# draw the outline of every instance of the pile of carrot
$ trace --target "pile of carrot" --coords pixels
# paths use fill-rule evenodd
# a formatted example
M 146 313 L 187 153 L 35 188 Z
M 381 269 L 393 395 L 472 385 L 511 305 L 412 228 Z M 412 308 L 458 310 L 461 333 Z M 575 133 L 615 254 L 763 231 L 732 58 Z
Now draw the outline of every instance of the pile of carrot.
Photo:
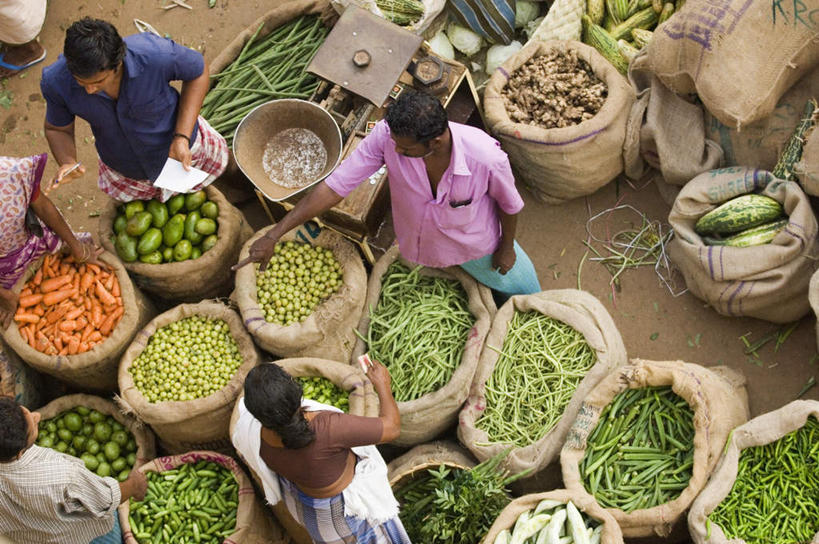
M 18 309 L 14 317 L 22 337 L 33 348 L 48 355 L 73 355 L 86 352 L 106 339 L 122 317 L 124 310 L 119 283 L 115 272 L 105 270 L 94 264 L 76 264 L 72 257 L 56 254 L 45 257 L 42 265 L 20 292 Z

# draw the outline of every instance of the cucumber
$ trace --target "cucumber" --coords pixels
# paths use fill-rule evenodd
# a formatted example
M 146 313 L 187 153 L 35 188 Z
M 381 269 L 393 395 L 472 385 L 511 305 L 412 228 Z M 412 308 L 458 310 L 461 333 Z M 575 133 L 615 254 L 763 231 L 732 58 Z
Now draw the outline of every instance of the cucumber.
M 697 234 L 732 234 L 769 222 L 782 216 L 784 212 L 779 202 L 767 196 L 752 193 L 739 196 L 727 201 L 715 209 L 702 216 L 696 223 L 694 229 Z
M 724 239 L 718 239 L 706 236 L 703 239 L 706 245 L 719 246 L 742 247 L 748 247 L 766 244 L 771 242 L 779 232 L 787 226 L 789 219 L 785 218 L 751 228 L 738 233 Z
M 169 218 L 169 213 L 166 205 L 156 200 L 148 201 L 147 210 L 152 216 L 152 227 L 162 228 Z
M 138 212 L 127 220 L 125 231 L 128 235 L 136 237 L 140 236 L 150 228 L 153 218 L 150 212 L 145 211 Z
M 154 227 L 150 227 L 140 238 L 137 247 L 137 252 L 141 255 L 146 255 L 156 251 L 162 243 L 163 239 L 163 235 L 161 229 Z
M 598 25 L 594 24 L 588 16 L 584 14 L 582 17 L 583 35 L 583 41 L 596 49 L 616 68 L 623 74 L 628 73 L 628 61 L 621 53 L 617 42 L 605 29 Z

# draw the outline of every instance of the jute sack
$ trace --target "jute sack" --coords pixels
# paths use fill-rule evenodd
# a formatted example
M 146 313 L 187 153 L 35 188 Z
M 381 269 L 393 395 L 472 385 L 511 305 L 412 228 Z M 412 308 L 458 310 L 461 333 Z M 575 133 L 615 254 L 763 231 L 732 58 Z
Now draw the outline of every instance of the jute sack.
M 694 413 L 694 463 L 689 484 L 675 500 L 652 508 L 635 510 L 628 513 L 616 508 L 606 509 L 618 523 L 625 537 L 640 537 L 653 535 L 667 536 L 704 486 L 719 458 L 726 439 L 733 428 L 748 420 L 748 406 L 744 376 L 727 367 L 705 367 L 680 361 L 667 361 L 661 362 L 633 359 L 630 363 L 613 371 L 587 395 L 572 426 L 560 455 L 564 484 L 573 494 L 586 500 L 595 500 L 585 489 L 578 467 L 586 452 L 587 440 L 597 425 L 600 414 L 616 395 L 626 390 L 654 386 L 671 386 L 674 392 L 686 401 Z
M 675 235 L 669 246 L 669 256 L 681 271 L 692 294 L 708 303 L 720 314 L 731 316 L 749 316 L 777 323 L 787 323 L 798 319 L 810 310 L 807 295 L 809 282 L 815 266 L 812 257 L 816 249 L 817 235 L 817 222 L 808 199 L 797 183 L 780 181 L 767 171 L 741 167 L 732 167 L 704 173 L 690 181 L 680 192 L 668 218 Z M 694 229 L 695 222 L 703 215 L 729 199 L 755 191 L 781 202 L 791 222 L 770 243 L 751 247 L 706 246 Z
M 158 316 L 146 325 L 124 354 L 119 369 L 120 396 L 116 399 L 125 412 L 133 414 L 136 418 L 152 427 L 165 451 L 175 454 L 202 447 L 223 451 L 230 451 L 231 445 L 228 433 L 229 422 L 234 403 L 243 386 L 245 376 L 259 361 L 259 354 L 237 313 L 222 303 L 211 301 L 204 301 L 197 304 L 182 304 Z M 243 362 L 231 379 L 222 389 L 205 397 L 189 401 L 167 401 L 152 403 L 137 389 L 129 369 L 147 345 L 152 335 L 161 327 L 191 316 L 201 316 L 224 320 L 229 326 L 231 334 L 238 346 Z
M 595 501 L 586 496 L 579 496 L 565 489 L 558 489 L 546 492 L 525 495 L 514 500 L 503 510 L 495 521 L 480 544 L 493 544 L 499 533 L 505 529 L 512 530 L 519 516 L 523 513 L 533 509 L 544 499 L 555 500 L 565 503 L 570 501 L 582 512 L 587 516 L 595 519 L 602 523 L 603 527 L 600 540 L 600 544 L 623 544 L 623 535 L 617 523 L 612 516 Z
M 813 131 L 808 137 L 803 148 L 803 152 L 801 160 L 794 167 L 794 171 L 803 189 L 808 195 L 819 196 L 819 131 L 814 127 Z
M 216 220 L 218 227 L 217 233 L 218 239 L 216 244 L 197 259 L 159 264 L 149 264 L 138 261 L 122 264 L 138 286 L 164 300 L 183 302 L 197 302 L 203 299 L 229 295 L 233 285 L 233 274 L 229 268 L 236 263 L 240 247 L 252 234 L 252 230 L 241 211 L 228 202 L 220 191 L 211 185 L 204 189 L 208 199 L 218 205 L 219 213 Z M 116 254 L 115 248 L 111 240 L 113 236 L 113 222 L 117 214 L 117 201 L 110 200 L 100 219 L 100 241 L 107 251 Z
M 536 472 L 544 468 L 557 457 L 584 398 L 602 379 L 618 367 L 627 363 L 625 346 L 612 318 L 601 303 L 589 293 L 572 289 L 545 291 L 530 295 L 517 295 L 512 297 L 498 311 L 494 319 L 471 386 L 469 396 L 459 416 L 458 439 L 482 462 L 509 448 L 507 444 L 491 443 L 488 434 L 476 426 L 486 406 L 485 385 L 494 371 L 499 355 L 497 351 L 502 348 L 509 324 L 516 312 L 537 312 L 565 323 L 583 335 L 589 347 L 595 351 L 597 360 L 578 385 L 559 421 L 543 438 L 527 446 L 520 448 L 514 447 L 504 461 L 505 467 L 514 474 L 530 469 Z
M 817 346 L 819 346 L 819 269 L 811 278 L 809 286 L 809 301 L 814 313 L 817 316 L 816 331 Z
M 768 116 L 784 93 L 819 62 L 819 23 L 807 18 L 804 3 L 800 14 L 796 3 L 750 1 L 746 0 L 690 0 L 671 19 L 658 27 L 647 49 L 650 69 L 674 92 L 681 95 L 696 93 L 710 112 L 725 125 L 740 128 Z
M 463 469 L 471 469 L 477 464 L 469 454 L 459 444 L 449 441 L 436 441 L 414 447 L 407 452 L 388 463 L 388 478 L 393 491 L 410 482 L 417 473 L 431 469 L 436 469 L 442 464 L 448 467 Z
M 256 266 L 252 265 L 245 266 L 237 271 L 234 296 L 247 329 L 261 348 L 280 357 L 315 357 L 347 362 L 355 344 L 354 329 L 360 319 L 366 293 L 366 271 L 356 248 L 339 234 L 324 228 L 310 244 L 331 250 L 342 269 L 342 283 L 338 290 L 314 308 L 305 321 L 285 326 L 267 321 L 257 301 Z M 271 226 L 257 232 L 242 248 L 239 259 L 248 257 L 250 246 L 270 230 Z M 281 237 L 281 242 L 298 241 L 294 230 Z
M 184 454 L 157 458 L 143 465 L 138 469 L 143 473 L 168 471 L 186 464 L 207 461 L 219 464 L 232 472 L 238 483 L 238 501 L 235 532 L 225 538 L 224 542 L 247 544 L 290 544 L 290 540 L 276 523 L 266 514 L 265 509 L 255 494 L 250 480 L 236 461 L 226 455 L 212 451 L 191 451 Z M 129 520 L 130 500 L 119 505 L 118 512 L 124 544 L 145 544 L 136 539 Z
M 134 468 L 138 468 L 156 456 L 155 439 L 152 431 L 140 423 L 133 417 L 122 412 L 113 401 L 98 396 L 82 394 L 75 394 L 57 398 L 38 410 L 42 420 L 47 420 L 58 416 L 62 413 L 80 406 L 95 410 L 101 413 L 112 417 L 126 428 L 128 432 L 132 435 L 137 446 L 136 457 Z
M 492 75 L 484 95 L 485 116 L 488 128 L 500 141 L 519 177 L 537 199 L 548 204 L 555 204 L 592 193 L 619 175 L 623 169 L 622 153 L 626 123 L 635 95 L 627 80 L 594 48 L 575 41 L 531 41 L 516 54 L 508 59 Z M 573 50 L 590 65 L 592 71 L 608 86 L 608 97 L 600 110 L 593 118 L 571 127 L 550 129 L 513 122 L 505 108 L 502 93 L 512 73 L 532 58 L 542 55 L 554 49 L 565 51 Z
M 730 493 L 737 477 L 739 459 L 743 449 L 767 445 L 804 426 L 808 417 L 819 418 L 819 401 L 811 400 L 796 400 L 778 409 L 759 416 L 736 428 L 730 436 L 719 462 L 707 484 L 693 503 L 688 514 L 688 525 L 691 536 L 696 544 L 746 544 L 743 539 L 728 539 L 718 524 L 711 522 L 709 530 L 706 524 L 707 518 Z M 811 544 L 819 543 L 819 532 L 811 539 Z
M 402 28 L 414 34 L 421 35 L 427 38 L 431 37 L 442 27 L 439 23 L 446 19 L 446 15 L 443 11 L 446 4 L 445 0 L 422 0 L 424 7 L 424 13 L 417 22 Z M 385 19 L 383 13 L 374 0 L 330 0 L 331 5 L 335 9 L 337 13 L 341 14 L 350 6 L 358 7 L 366 10 Z M 435 32 L 431 32 L 434 28 Z
M 137 333 L 156 313 L 153 305 L 131 281 L 127 272 L 120 260 L 116 256 L 104 251 L 98 259 L 115 272 L 120 288 L 124 314 L 108 338 L 85 353 L 57 356 L 47 355 L 33 348 L 22 338 L 15 321 L 3 334 L 6 342 L 24 361 L 37 370 L 51 375 L 62 381 L 84 390 L 116 391 L 117 387 L 117 369 L 121 357 Z M 43 258 L 34 262 L 13 288 L 14 292 L 19 293 L 27 282 L 41 266 Z
M 41 380 L 39 375 L 34 369 L 23 363 L 17 355 L 4 342 L 0 341 L 0 397 L 8 395 L 30 410 L 34 410 L 42 404 L 41 386 Z
M 378 399 L 369 380 L 357 367 L 330 360 L 307 358 L 284 359 L 269 363 L 278 365 L 293 377 L 306 377 L 317 376 L 327 378 L 337 386 L 349 392 L 349 414 L 367 417 L 378 417 L 379 411 Z M 274 505 L 269 506 L 279 523 L 297 544 L 313 544 L 309 534 L 292 516 L 282 500 Z M 243 399 L 243 393 L 239 394 L 231 416 L 229 428 L 229 436 L 233 435 L 234 429 L 239 417 L 239 400 Z M 249 474 L 264 495 L 262 482 L 258 474 L 248 465 Z M 238 450 L 237 455 L 244 460 Z
M 423 268 L 419 271 L 421 275 L 457 280 L 467 294 L 469 310 L 475 320 L 466 343 L 461 362 L 448 383 L 436 391 L 424 395 L 414 400 L 398 403 L 401 420 L 401 434 L 392 444 L 400 446 L 411 446 L 429 441 L 443 432 L 457 421 L 457 415 L 468 395 L 469 390 L 491 322 L 491 316 L 485 305 L 485 298 L 491 299 L 491 292 L 459 267 L 455 266 L 443 269 Z M 380 301 L 382 278 L 391 264 L 397 260 L 411 269 L 418 266 L 403 259 L 397 246 L 392 246 L 374 265 L 368 284 L 365 308 L 358 326 L 359 333 L 366 338 L 370 324 L 369 308 L 375 309 Z M 353 362 L 368 350 L 367 344 L 359 338 L 354 349 Z

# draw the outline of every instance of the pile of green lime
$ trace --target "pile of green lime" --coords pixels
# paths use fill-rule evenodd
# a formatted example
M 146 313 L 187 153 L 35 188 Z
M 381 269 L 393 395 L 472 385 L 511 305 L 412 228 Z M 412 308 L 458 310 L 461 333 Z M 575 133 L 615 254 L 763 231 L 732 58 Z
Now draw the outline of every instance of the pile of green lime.
M 143 201 L 137 200 L 121 205 L 113 224 L 114 235 L 113 242 L 120 259 L 127 262 L 139 261 L 150 264 L 158 264 L 196 259 L 215 245 L 218 239 L 217 233 L 218 204 L 207 199 L 205 191 L 201 190 L 190 194 L 178 194 L 170 198 L 166 204 L 157 200 Z
M 287 326 L 305 320 L 318 304 L 338 290 L 343 281 L 341 266 L 330 249 L 290 241 L 276 244 L 273 255 L 266 270 L 261 273 L 257 272 L 256 282 L 257 288 L 257 299 L 267 321 Z
M 346 412 L 349 411 L 349 393 L 336 385 L 328 379 L 323 377 L 298 377 L 297 379 L 302 385 L 304 398 L 336 407 Z
M 39 421 L 39 435 L 36 442 L 39 446 L 53 449 L 80 458 L 88 469 L 103 477 L 111 476 L 123 482 L 128 476 L 135 463 L 137 447 L 135 440 L 125 427 L 113 417 L 83 406 L 77 406 L 51 419 Z
M 191 316 L 164 326 L 153 333 L 145 348 L 128 369 L 138 390 L 151 402 L 174 401 L 188 401 L 207 396 L 220 390 L 228 383 L 243 362 L 237 343 L 231 334 L 229 325 L 224 320 L 200 316 Z

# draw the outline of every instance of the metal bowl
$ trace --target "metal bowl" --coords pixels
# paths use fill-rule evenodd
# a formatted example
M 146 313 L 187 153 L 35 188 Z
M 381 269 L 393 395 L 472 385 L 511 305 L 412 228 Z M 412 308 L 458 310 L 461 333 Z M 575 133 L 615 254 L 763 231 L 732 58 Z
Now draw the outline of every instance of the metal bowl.
M 260 105 L 247 114 L 237 126 L 233 141 L 233 153 L 238 166 L 245 175 L 265 196 L 274 201 L 284 200 L 290 196 L 305 190 L 323 179 L 333 171 L 340 160 L 342 149 L 342 137 L 338 124 L 326 110 L 314 103 L 298 99 L 278 99 Z M 269 140 L 280 132 L 292 128 L 308 129 L 315 133 L 322 142 L 327 153 L 327 163 L 318 177 L 301 187 L 295 188 L 284 187 L 271 181 L 263 167 L 262 160 L 265 148 Z

